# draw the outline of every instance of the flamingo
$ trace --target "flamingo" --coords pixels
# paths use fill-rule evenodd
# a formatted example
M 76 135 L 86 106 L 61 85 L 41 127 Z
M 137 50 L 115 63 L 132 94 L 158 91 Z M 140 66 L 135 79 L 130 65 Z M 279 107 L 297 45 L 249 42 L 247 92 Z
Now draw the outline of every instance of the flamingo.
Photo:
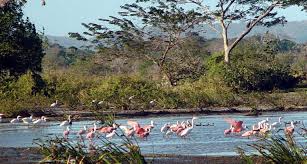
M 126 126 L 121 126 L 123 125 L 119 126 L 119 127 L 124 133 L 126 137 L 131 137 L 134 133 L 134 132 L 133 128 L 130 128 L 130 129 Z
M 267 124 L 269 120 L 268 116 L 266 119 L 259 122 L 258 121 L 258 126 L 259 128 L 263 128 L 263 126 L 266 122 Z
M 55 101 L 55 102 L 50 105 L 50 107 L 54 108 L 59 106 L 58 100 Z
M 224 130 L 224 135 L 228 135 L 231 134 L 231 133 L 233 130 L 234 129 L 232 125 L 231 125 L 229 129 Z
M 232 128 L 233 127 L 231 132 L 238 133 L 239 133 L 243 130 L 244 130 L 243 126 L 241 125 L 243 125 L 243 121 L 237 121 L 231 118 L 225 118 L 225 121 L 231 124 Z
M 111 139 L 112 139 L 115 134 L 116 134 L 116 130 L 113 130 L 112 132 L 106 135 L 106 138 Z
M 252 128 L 252 130 L 247 131 L 240 136 L 245 137 L 249 137 L 256 134 L 258 130 L 257 128 L 256 130 L 256 125 L 253 125 Z
M 146 131 L 150 132 L 152 128 L 153 130 L 154 126 L 155 125 L 153 120 L 151 120 L 151 124 L 149 125 L 147 125 L 143 127 Z
M 167 123 L 163 125 L 160 130 L 161 132 L 162 133 L 166 132 L 170 127 L 169 123 Z
M 191 127 L 189 127 L 181 131 L 179 134 L 180 137 L 184 137 L 190 133 L 194 127 L 194 120 L 199 119 L 197 117 L 193 117 L 191 123 L 192 121 L 191 125 L 192 123 Z
M 96 128 L 93 129 L 93 130 L 88 133 L 87 132 L 86 139 L 89 139 L 91 142 L 92 140 L 95 136 Z
M 18 115 L 17 118 L 11 120 L 10 123 L 19 123 L 20 121 L 21 116 Z
M 272 126 L 272 125 L 266 123 L 265 125 L 264 123 L 264 128 L 262 128 L 258 131 L 263 135 L 264 135 L 271 130 Z
M 108 126 L 100 128 L 99 127 L 99 132 L 102 133 L 111 133 L 112 131 L 117 129 L 117 125 L 115 123 L 111 126 Z
M 279 117 L 279 121 L 277 122 L 272 123 L 271 125 L 274 129 L 279 128 L 283 125 L 282 124 L 281 121 L 282 117 Z
M 47 118 L 44 116 L 41 117 L 41 118 L 34 121 L 33 120 L 33 125 L 39 125 L 45 122 L 46 122 Z
M 79 130 L 77 134 L 80 136 L 81 136 L 86 133 L 87 129 L 86 125 L 85 127 L 84 125 L 83 129 Z
M 1 113 L 0 113 L 0 124 L 2 121 L 2 117 L 5 115 Z
M 64 121 L 59 125 L 62 127 L 64 127 L 72 125 L 71 115 L 69 115 L 68 118 L 68 120 Z
M 32 115 L 29 117 L 22 118 L 23 123 L 28 124 L 32 123 L 33 118 L 32 120 L 33 116 L 33 115 Z
M 147 131 L 139 125 L 140 124 L 135 121 L 128 120 L 127 124 L 133 127 L 134 130 L 136 135 L 141 138 L 146 138 L 149 134 L 149 132 Z
M 285 134 L 290 136 L 293 135 L 295 126 L 294 127 L 294 122 L 292 121 L 289 123 L 292 124 L 284 129 L 285 130 Z
M 173 132 L 175 132 L 181 127 L 181 123 L 180 125 L 178 120 L 177 123 L 170 126 L 170 130 Z
M 65 139 L 67 139 L 70 132 L 70 129 L 68 125 L 66 129 L 63 133 L 63 135 Z
M 96 122 L 95 121 L 92 128 L 91 126 L 88 130 L 89 132 L 95 130 L 96 132 L 97 128 Z

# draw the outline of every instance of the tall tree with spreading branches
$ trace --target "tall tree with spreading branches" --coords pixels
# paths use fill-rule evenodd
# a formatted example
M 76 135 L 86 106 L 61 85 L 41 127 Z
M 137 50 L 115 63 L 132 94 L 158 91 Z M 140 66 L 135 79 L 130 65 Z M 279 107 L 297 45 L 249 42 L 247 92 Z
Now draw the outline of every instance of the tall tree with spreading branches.
M 256 25 L 262 25 L 268 27 L 278 24 L 283 24 L 287 21 L 284 16 L 279 16 L 277 10 L 278 9 L 283 9 L 289 6 L 294 5 L 304 6 L 306 10 L 307 4 L 306 0 L 215 0 L 216 4 L 213 6 L 208 4 L 208 1 L 200 0 L 171 0 L 183 3 L 187 3 L 192 4 L 196 6 L 198 10 L 202 10 L 210 19 L 206 19 L 206 24 L 213 30 L 217 32 L 223 38 L 224 50 L 224 59 L 225 63 L 230 63 L 230 54 L 231 52 L 245 36 L 249 34 Z M 242 33 L 237 36 L 234 41 L 230 41 L 229 34 L 229 28 L 232 23 L 239 22 L 245 22 L 246 26 Z
M 196 12 L 193 10 L 186 10 L 179 6 L 177 2 L 164 1 L 160 0 L 137 0 L 136 3 L 128 4 L 121 6 L 122 11 L 119 12 L 120 17 L 116 17 L 112 16 L 108 19 L 100 19 L 105 25 L 95 24 L 97 23 L 82 24 L 89 30 L 83 34 L 96 38 L 92 42 L 99 44 L 97 46 L 106 47 L 114 46 L 121 49 L 128 47 L 140 50 L 137 54 L 133 54 L 151 61 L 157 65 L 162 73 L 167 77 L 171 85 L 176 85 L 176 78 L 173 77 L 172 70 L 168 68 L 170 66 L 166 63 L 171 57 L 171 51 L 180 46 L 184 39 L 187 33 L 193 31 L 194 26 L 204 21 L 207 17 L 200 13 Z M 70 36 L 82 40 L 87 40 L 86 38 L 77 33 L 70 33 Z

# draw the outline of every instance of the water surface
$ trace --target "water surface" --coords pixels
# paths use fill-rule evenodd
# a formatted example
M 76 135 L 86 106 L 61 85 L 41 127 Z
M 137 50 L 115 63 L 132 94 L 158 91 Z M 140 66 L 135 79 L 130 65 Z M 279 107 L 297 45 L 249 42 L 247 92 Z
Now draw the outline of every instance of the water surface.
M 140 118 L 134 119 L 143 125 L 148 125 L 152 119 L 157 124 L 149 136 L 147 140 L 137 140 L 140 147 L 143 153 L 168 154 L 195 155 L 215 155 L 219 156 L 236 155 L 235 150 L 237 146 L 240 146 L 246 148 L 246 145 L 255 142 L 256 138 L 249 139 L 238 136 L 231 136 L 225 137 L 223 133 L 225 129 L 230 127 L 222 118 L 229 117 L 244 121 L 245 125 L 249 126 L 269 117 L 271 123 L 278 121 L 278 117 L 282 116 L 284 117 L 283 121 L 289 121 L 294 120 L 307 122 L 307 112 L 292 112 L 288 113 L 282 112 L 277 113 L 266 113 L 258 117 L 254 117 L 239 115 L 198 115 L 198 119 L 194 122 L 197 124 L 201 123 L 205 124 L 209 123 L 215 126 L 195 126 L 193 130 L 185 140 L 176 136 L 172 136 L 169 138 L 164 138 L 159 129 L 167 122 L 175 123 L 178 121 L 191 120 L 192 115 L 175 116 L 155 117 Z M 33 139 L 56 136 L 62 136 L 63 128 L 59 127 L 60 121 L 58 122 L 47 122 L 45 126 L 35 127 L 22 124 L 18 124 L 0 123 L 0 147 L 33 147 L 37 145 L 33 144 Z M 72 128 L 72 134 L 69 138 L 72 140 L 76 140 L 77 136 L 73 133 L 83 128 L 83 125 L 92 126 L 94 121 L 80 121 L 78 122 L 73 122 Z M 298 142 L 306 146 L 307 140 L 297 134 L 295 134 Z M 120 124 L 126 124 L 127 119 L 120 119 L 115 121 Z M 116 137 L 112 140 L 119 143 L 120 137 Z

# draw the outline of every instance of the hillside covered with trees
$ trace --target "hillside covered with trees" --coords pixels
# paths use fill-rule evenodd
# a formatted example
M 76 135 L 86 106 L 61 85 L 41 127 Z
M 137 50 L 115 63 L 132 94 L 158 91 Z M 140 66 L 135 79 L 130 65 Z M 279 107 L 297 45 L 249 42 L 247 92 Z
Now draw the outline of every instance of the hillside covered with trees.
M 67 47 L 48 41 L 47 37 L 37 32 L 33 24 L 23 17 L 22 8 L 25 2 L 21 1 L 11 1 L 0 9 L 1 28 L 0 33 L 0 84 L 0 113 L 15 115 L 22 111 L 48 107 L 54 100 L 59 100 L 61 107 L 84 110 L 92 108 L 92 100 L 103 101 L 99 109 L 108 111 L 157 109 L 168 108 L 174 109 L 181 108 L 199 108 L 219 106 L 276 107 L 307 106 L 307 45 L 282 38 L 268 32 L 262 35 L 247 36 L 254 26 L 263 25 L 268 27 L 285 22 L 284 17 L 277 17 L 268 6 L 259 4 L 259 11 L 249 10 L 239 11 L 231 10 L 232 5 L 245 5 L 253 8 L 255 4 L 236 4 L 236 1 L 226 1 L 217 5 L 222 9 L 209 13 L 199 10 L 189 10 L 184 8 L 184 3 L 155 1 L 150 2 L 140 1 L 122 6 L 119 17 L 112 16 L 97 23 L 83 24 L 88 30 L 84 34 L 70 33 L 71 37 L 91 42 L 93 46 L 86 45 L 82 47 Z M 195 26 L 202 24 L 210 25 L 219 17 L 224 17 L 220 23 L 223 28 L 215 29 L 221 33 L 221 38 L 206 38 L 200 34 L 202 29 L 195 30 Z M 245 35 L 233 38 L 227 37 L 227 25 L 238 20 L 247 20 L 248 26 L 240 32 Z M 304 6 L 305 1 L 288 1 L 280 5 L 289 6 L 296 4 Z M 134 24 L 141 22 L 143 28 Z M 192 2 L 197 6 L 204 5 L 197 3 Z M 155 105 L 149 104 L 153 100 Z M 271 4 L 276 7 L 280 4 Z

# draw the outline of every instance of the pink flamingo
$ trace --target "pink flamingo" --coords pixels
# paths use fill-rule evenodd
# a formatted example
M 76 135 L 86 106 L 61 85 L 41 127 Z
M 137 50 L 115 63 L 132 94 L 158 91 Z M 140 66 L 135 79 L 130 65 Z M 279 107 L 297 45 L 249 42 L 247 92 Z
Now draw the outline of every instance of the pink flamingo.
M 136 135 L 141 138 L 146 138 L 149 134 L 149 132 L 140 126 L 139 123 L 138 123 L 135 121 L 128 120 L 127 124 L 133 127 L 134 130 Z
M 80 136 L 81 136 L 85 134 L 86 134 L 87 129 L 85 125 L 83 128 L 84 129 L 79 130 L 77 134 Z
M 91 141 L 94 139 L 96 130 L 95 127 L 93 130 L 88 133 L 87 132 L 86 139 L 89 139 Z
M 228 135 L 231 134 L 232 130 L 233 132 L 233 127 L 232 124 L 230 128 L 225 130 L 224 133 L 224 135 Z
M 293 121 L 291 121 L 291 125 L 285 128 L 284 131 L 285 129 L 285 134 L 287 135 L 291 135 L 289 136 L 293 135 L 295 126 L 294 125 Z
M 99 132 L 102 133 L 111 133 L 112 131 L 117 129 L 117 125 L 115 124 L 111 125 L 113 126 L 108 126 L 99 128 Z
M 237 121 L 231 118 L 225 118 L 225 121 L 229 123 L 233 126 L 233 128 L 231 132 L 238 133 L 239 133 L 243 130 L 244 130 L 243 126 L 241 125 L 243 125 L 243 121 Z
M 149 125 L 147 125 L 143 127 L 146 131 L 150 132 L 151 130 L 152 129 L 153 129 L 155 124 L 154 123 L 151 119 L 151 124 Z
M 245 137 L 249 137 L 256 134 L 258 130 L 259 132 L 259 129 L 256 129 L 256 125 L 253 125 L 252 128 L 252 130 L 247 131 L 240 136 Z
M 63 133 L 64 138 L 67 139 L 70 132 L 70 129 L 68 125 L 67 128 Z
M 129 128 L 126 126 L 122 126 L 122 125 L 118 127 L 124 132 L 125 136 L 130 138 L 134 133 L 134 129 L 133 128 Z
M 179 134 L 180 137 L 184 137 L 190 133 L 194 127 L 194 120 L 198 118 L 197 117 L 193 117 L 192 119 L 192 123 L 191 127 L 188 127 L 181 131 Z

